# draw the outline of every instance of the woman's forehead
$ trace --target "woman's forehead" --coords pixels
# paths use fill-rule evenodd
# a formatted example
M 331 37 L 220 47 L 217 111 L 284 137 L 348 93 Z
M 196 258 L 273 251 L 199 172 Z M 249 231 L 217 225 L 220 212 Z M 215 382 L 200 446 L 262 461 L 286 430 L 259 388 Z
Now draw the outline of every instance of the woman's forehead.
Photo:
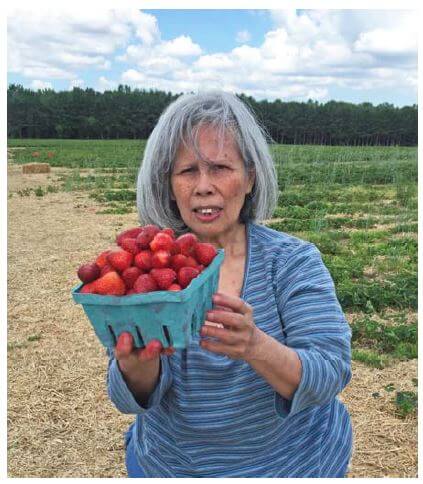
M 193 136 L 189 139 L 185 139 L 185 142 L 181 142 L 177 151 L 176 162 L 188 159 L 191 161 L 205 161 L 214 162 L 226 160 L 226 159 L 240 156 L 239 149 L 234 137 L 232 133 L 228 132 L 219 132 L 215 129 L 211 128 L 200 129 L 195 139 Z

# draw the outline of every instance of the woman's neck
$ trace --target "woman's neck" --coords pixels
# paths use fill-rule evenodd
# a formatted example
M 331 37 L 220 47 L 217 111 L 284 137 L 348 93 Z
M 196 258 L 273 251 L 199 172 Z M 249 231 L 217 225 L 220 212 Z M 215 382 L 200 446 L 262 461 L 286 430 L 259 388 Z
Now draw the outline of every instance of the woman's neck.
M 225 251 L 225 255 L 231 257 L 239 257 L 245 255 L 246 247 L 246 225 L 240 223 L 235 226 L 229 231 L 218 235 L 217 237 L 211 238 L 200 238 L 201 242 L 205 242 L 212 243 L 215 247 L 219 248 L 223 248 Z

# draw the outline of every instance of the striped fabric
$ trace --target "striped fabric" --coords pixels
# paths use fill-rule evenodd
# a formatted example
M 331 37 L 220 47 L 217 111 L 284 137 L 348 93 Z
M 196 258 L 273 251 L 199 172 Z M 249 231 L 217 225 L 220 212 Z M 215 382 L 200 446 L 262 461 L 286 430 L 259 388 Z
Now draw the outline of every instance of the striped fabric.
M 345 477 L 352 449 L 352 432 L 349 414 L 337 396 L 350 380 L 350 329 L 338 302 L 331 276 L 322 261 L 319 251 L 313 244 L 251 222 L 247 227 L 247 260 L 241 297 L 253 306 L 255 324 L 278 341 L 296 350 L 302 362 L 302 378 L 292 400 L 288 401 L 274 391 L 272 387 L 245 362 L 208 352 L 199 347 L 199 337 L 194 337 L 187 349 L 177 351 L 172 357 L 161 357 L 161 370 L 159 383 L 150 398 L 146 408 L 140 406 L 128 389 L 111 351 L 109 350 L 108 390 L 110 399 L 121 413 L 137 414 L 133 432 L 134 445 L 139 464 L 146 477 Z

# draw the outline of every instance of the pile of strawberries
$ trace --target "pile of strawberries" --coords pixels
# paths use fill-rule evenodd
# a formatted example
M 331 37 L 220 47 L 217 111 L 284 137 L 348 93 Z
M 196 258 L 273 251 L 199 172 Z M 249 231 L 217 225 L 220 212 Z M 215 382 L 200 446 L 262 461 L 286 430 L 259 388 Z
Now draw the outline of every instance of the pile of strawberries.
M 120 296 L 161 290 L 176 291 L 182 290 L 210 264 L 218 252 L 212 244 L 199 242 L 196 236 L 190 232 L 176 238 L 174 232 L 171 228 L 160 229 L 157 225 L 146 225 L 142 227 L 131 228 L 117 235 L 116 240 L 118 247 L 101 252 L 95 261 L 80 266 L 78 276 L 84 284 L 81 289 L 80 293 L 89 293 Z

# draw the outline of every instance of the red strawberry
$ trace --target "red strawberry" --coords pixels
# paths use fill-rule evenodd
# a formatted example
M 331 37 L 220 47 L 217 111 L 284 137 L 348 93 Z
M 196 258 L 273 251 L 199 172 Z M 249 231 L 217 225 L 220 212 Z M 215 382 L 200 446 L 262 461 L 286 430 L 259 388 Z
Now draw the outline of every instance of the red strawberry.
M 110 252 L 112 250 L 108 249 L 100 253 L 95 262 L 100 268 L 100 269 L 104 267 L 107 263 L 107 256 Z
M 101 270 L 100 274 L 100 278 L 101 277 L 107 273 L 115 270 L 111 265 L 106 263 Z
M 133 255 L 125 250 L 121 249 L 115 249 L 110 252 L 107 256 L 107 260 L 110 265 L 117 270 L 121 272 L 125 270 L 126 268 L 130 267 L 133 261 Z
M 120 245 L 123 249 L 132 254 L 135 255 L 139 252 L 139 247 L 137 243 L 135 238 L 124 238 L 123 240 L 122 238 Z
M 123 271 L 121 276 L 124 282 L 125 282 L 126 288 L 130 289 L 134 287 L 133 286 L 138 277 L 143 273 L 140 268 L 139 268 L 135 266 L 131 266 Z
M 95 263 L 89 262 L 91 263 L 84 264 L 80 266 L 77 273 L 80 280 L 85 283 L 89 283 L 96 279 L 100 276 L 100 270 L 99 266 Z
M 79 292 L 82 293 L 94 293 L 93 282 L 89 283 L 87 283 L 83 285 Z
M 185 288 L 190 284 L 191 280 L 198 276 L 201 272 L 197 269 L 192 267 L 184 267 L 179 270 L 177 277 L 178 282 L 182 288 Z
M 205 266 L 204 265 L 200 265 L 198 266 L 197 267 L 200 272 L 202 272 L 205 268 Z
M 182 288 L 179 284 L 175 283 L 173 283 L 172 285 L 171 283 L 171 287 L 170 285 L 167 290 L 170 291 L 178 291 L 182 290 Z
M 142 226 L 142 230 L 138 235 L 136 239 L 140 249 L 145 249 L 149 248 L 149 245 L 151 241 L 152 241 L 154 237 L 161 230 L 155 225 L 147 225 L 143 227 Z
M 187 256 L 180 254 L 176 254 L 171 257 L 170 266 L 177 272 L 178 272 L 180 268 L 187 266 Z
M 216 256 L 217 252 L 215 248 L 212 244 L 208 243 L 203 243 L 199 242 L 195 245 L 194 250 L 195 256 L 198 262 L 202 265 L 207 266 L 211 263 L 215 256 Z
M 126 290 L 125 284 L 117 272 L 113 271 L 109 272 L 92 283 L 94 291 L 99 294 L 106 295 L 112 295 L 121 296 L 125 294 Z
M 136 293 L 145 293 L 158 290 L 158 287 L 156 282 L 153 277 L 149 274 L 141 274 L 137 279 L 134 284 L 133 288 Z
M 139 249 L 143 250 L 145 249 L 149 249 L 149 245 L 150 241 L 148 237 L 142 232 L 137 236 L 136 241 L 139 247 Z
M 176 243 L 179 247 L 180 251 L 181 254 L 186 255 L 192 255 L 194 248 L 195 244 L 199 241 L 198 240 L 194 233 L 193 235 L 192 233 L 188 233 L 180 236 L 176 239 Z
M 121 246 L 121 242 L 126 238 L 136 238 L 143 228 L 141 227 L 136 227 L 124 231 L 117 235 L 116 237 L 116 241 L 117 245 Z
M 192 256 L 188 256 L 186 262 L 185 266 L 188 267 L 192 267 L 196 268 L 198 266 L 198 262 Z
M 142 270 L 148 272 L 152 267 L 152 255 L 151 251 L 147 250 L 143 250 L 137 254 L 134 259 L 134 264 Z
M 170 252 L 170 251 L 174 244 L 173 240 L 170 235 L 160 232 L 158 232 L 150 243 L 150 247 L 153 252 L 156 252 L 160 250 L 165 250 Z
M 155 268 L 150 271 L 151 276 L 153 277 L 157 284 L 159 288 L 163 290 L 167 290 L 170 285 L 175 281 L 176 277 L 176 273 L 173 269 L 167 268 Z
M 173 240 L 173 242 L 172 246 L 170 250 L 171 255 L 175 255 L 180 254 L 180 248 L 178 244 L 177 244 L 175 240 Z
M 129 295 L 136 294 L 135 290 L 132 288 L 130 289 L 128 289 L 125 294 L 125 295 Z
M 170 252 L 163 250 L 157 250 L 159 251 L 153 253 L 151 259 L 153 268 L 162 268 L 169 267 L 171 256 Z
M 143 226 L 143 233 L 147 234 L 150 238 L 150 242 L 159 231 L 160 233 L 160 228 L 156 225 L 152 224 L 147 225 Z
M 174 238 L 175 240 L 175 234 L 173 229 L 169 228 L 164 228 L 166 229 L 162 229 L 162 232 L 167 234 L 171 236 L 173 240 Z

